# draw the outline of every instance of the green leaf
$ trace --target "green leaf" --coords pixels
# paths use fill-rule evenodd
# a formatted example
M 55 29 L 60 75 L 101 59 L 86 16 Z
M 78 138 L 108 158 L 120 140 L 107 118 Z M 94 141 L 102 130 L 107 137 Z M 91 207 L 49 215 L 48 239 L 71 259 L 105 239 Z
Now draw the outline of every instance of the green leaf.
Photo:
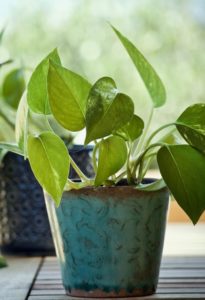
M 205 208 L 205 157 L 202 153 L 188 145 L 170 145 L 168 146 L 163 146 L 159 151 L 157 157 L 158 162 L 161 174 L 168 187 L 178 203 L 187 214 L 195 225 L 203 212 Z
M 21 155 L 23 155 L 23 151 L 20 149 L 16 143 L 10 143 L 4 142 L 0 142 L 0 149 L 8 151 Z
M 137 189 L 143 191 L 157 191 L 162 189 L 162 188 L 166 187 L 166 184 L 163 179 L 158 179 L 160 180 L 157 180 L 153 182 L 148 184 L 144 184 L 140 183 L 140 184 L 136 186 Z
M 7 265 L 6 259 L 2 256 L 0 254 L 0 268 L 6 267 Z
M 29 108 L 34 112 L 40 114 L 46 114 L 44 115 L 50 114 L 50 109 L 48 100 L 47 81 L 48 72 L 49 66 L 49 59 L 51 59 L 56 62 L 56 63 L 61 64 L 60 58 L 58 54 L 57 49 L 55 49 L 45 58 L 44 58 L 34 71 L 30 79 L 28 86 L 28 92 L 27 96 Z
M 205 104 L 201 103 L 198 103 L 187 108 L 180 116 L 177 120 L 176 124 L 178 130 L 184 139 L 191 145 L 195 147 L 204 152 L 205 152 Z
M 138 71 L 150 95 L 153 102 L 154 107 L 159 107 L 163 105 L 165 103 L 166 99 L 166 92 L 163 84 L 160 78 L 156 72 L 150 64 L 143 55 L 135 46 L 132 42 L 131 42 L 124 36 L 115 28 L 111 26 L 121 42 L 125 48 L 130 57 Z
M 101 141 L 99 144 L 99 152 L 98 165 L 97 172 L 95 180 L 95 185 L 97 186 L 101 185 L 104 181 L 108 179 L 108 177 L 114 174 L 119 170 L 122 168 L 126 161 L 127 157 L 127 148 L 124 140 L 121 138 L 117 136 L 111 136 L 106 139 Z
M 14 69 L 16 70 L 12 70 L 5 78 L 3 82 L 2 92 L 3 100 L 7 102 L 10 106 L 16 109 L 18 106 L 20 100 L 25 89 L 25 85 L 24 74 L 22 69 Z
M 90 83 L 81 76 L 50 61 L 48 77 L 48 83 L 49 101 L 52 112 L 54 116 L 61 126 L 71 131 L 79 131 L 85 127 L 85 115 L 86 103 L 89 91 L 91 87 Z
M 24 95 L 22 97 L 17 110 L 16 117 L 15 133 L 16 141 L 20 148 L 20 150 L 21 148 L 24 152 L 26 156 L 26 147 L 28 127 L 27 125 L 28 117 L 28 106 L 25 92 Z
M 111 134 L 129 122 L 133 116 L 134 112 L 134 105 L 132 100 L 127 95 L 117 92 L 115 82 L 111 78 L 107 77 L 103 77 L 96 82 L 93 86 L 90 92 L 87 103 L 86 114 L 86 135 L 85 144 L 87 144 L 91 141 L 100 138 L 105 137 Z
M 138 116 L 136 115 L 135 114 L 130 122 L 129 122 L 124 126 L 115 132 L 115 134 L 120 136 L 124 138 L 126 141 L 131 140 L 129 141 L 133 141 L 140 137 L 143 131 L 144 127 L 144 123 L 142 119 Z
M 69 157 L 67 149 L 64 144 L 62 140 L 52 132 L 44 132 L 37 136 L 29 136 L 28 141 L 28 156 L 31 167 L 34 174 L 36 178 L 39 182 L 42 187 L 50 194 L 57 205 L 61 204 L 60 203 L 64 187 L 67 181 L 69 169 Z

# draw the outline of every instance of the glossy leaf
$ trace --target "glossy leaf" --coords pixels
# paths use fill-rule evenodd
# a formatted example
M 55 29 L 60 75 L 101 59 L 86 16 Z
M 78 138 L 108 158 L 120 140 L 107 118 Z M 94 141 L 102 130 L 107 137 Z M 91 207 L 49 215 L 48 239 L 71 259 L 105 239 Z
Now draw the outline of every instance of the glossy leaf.
M 93 140 L 100 138 L 105 137 L 111 134 L 129 122 L 133 116 L 134 112 L 134 105 L 132 100 L 126 95 L 118 92 L 115 83 L 111 78 L 107 77 L 103 77 L 96 82 L 93 86 L 90 92 L 87 103 L 86 114 L 86 135 L 85 144 L 87 144 Z
M 202 104 L 198 103 L 187 108 L 180 116 L 177 120 L 177 128 L 180 133 L 185 140 L 191 145 L 195 147 L 204 152 L 205 152 L 205 104 L 201 103 Z
M 137 189 L 143 191 L 148 191 L 146 192 L 152 191 L 156 191 L 160 190 L 165 187 L 166 187 L 166 184 L 163 179 L 158 179 L 160 180 L 157 180 L 153 182 L 148 184 L 144 184 L 140 183 L 140 184 L 136 186 Z
M 79 131 L 85 127 L 85 115 L 86 103 L 87 99 L 91 86 L 89 82 L 79 75 L 54 63 L 55 62 L 50 61 L 48 77 L 48 85 L 49 101 L 52 112 L 54 116 L 61 126 L 71 131 Z
M 61 64 L 60 58 L 58 54 L 57 49 L 55 49 L 45 58 L 44 58 L 34 71 L 30 79 L 28 86 L 28 92 L 27 96 L 29 108 L 34 112 L 40 114 L 46 114 L 44 115 L 50 114 L 50 109 L 48 101 L 47 80 L 49 64 L 49 59 L 51 59 L 56 62 L 56 63 Z
M 26 153 L 26 147 L 25 143 L 27 139 L 27 133 L 28 127 L 27 129 L 28 111 L 28 106 L 26 96 L 26 94 L 24 93 L 19 104 L 16 115 L 15 134 L 16 141 L 20 148 L 21 149 Z
M 127 140 L 133 141 L 140 137 L 143 131 L 144 127 L 144 123 L 142 119 L 139 116 L 135 115 L 134 115 L 130 122 L 129 122 L 124 126 L 114 133 L 122 137 L 127 141 L 129 141 Z
M 143 80 L 146 87 L 150 95 L 153 102 L 154 107 L 159 107 L 163 105 L 165 103 L 166 99 L 166 92 L 163 84 L 160 78 L 156 72 L 150 64 L 143 55 L 135 46 L 132 42 L 131 42 L 124 36 L 115 28 L 112 25 L 112 27 L 114 31 L 125 48 L 131 59 L 138 71 L 140 75 Z
M 192 147 L 188 145 L 169 145 L 161 148 L 158 153 L 157 158 L 161 174 L 168 187 L 178 203 L 187 214 L 195 225 L 197 222 L 200 216 L 203 212 L 205 208 L 205 156 L 200 152 Z
M 111 136 L 106 139 L 102 140 L 99 144 L 99 152 L 98 165 L 97 172 L 95 180 L 95 185 L 97 186 L 101 185 L 104 181 L 108 179 L 108 177 L 114 174 L 119 170 L 122 168 L 126 161 L 127 155 L 127 148 L 125 142 L 122 138 L 115 136 Z
M 3 100 L 7 102 L 10 106 L 16 109 L 18 106 L 20 100 L 25 89 L 25 83 L 24 74 L 22 69 L 14 69 L 16 70 L 12 70 L 5 78 L 3 82 L 2 92 Z
M 33 172 L 36 178 L 39 182 L 42 187 L 50 194 L 57 205 L 60 203 L 64 187 L 67 181 L 69 169 L 69 157 L 67 149 L 64 144 L 62 140 L 52 132 L 44 132 L 37 136 L 29 136 L 28 143 L 28 155 L 30 164 Z

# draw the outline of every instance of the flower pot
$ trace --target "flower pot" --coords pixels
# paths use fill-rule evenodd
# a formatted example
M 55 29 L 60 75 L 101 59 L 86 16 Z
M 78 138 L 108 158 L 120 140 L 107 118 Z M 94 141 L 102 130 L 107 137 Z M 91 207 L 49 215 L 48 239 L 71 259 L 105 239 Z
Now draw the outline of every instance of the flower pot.
M 55 254 L 55 252 L 51 234 L 42 190 L 35 178 L 31 170 L 29 163 L 22 157 L 18 155 L 10 153 L 7 153 L 3 161 L 2 167 L 0 169 L 0 246 L 3 253 L 23 253 L 41 255 Z M 70 151 L 70 153 L 73 158 L 81 167 L 88 176 L 94 175 L 91 166 L 90 154 L 92 147 L 83 149 L 82 146 L 75 145 Z M 72 168 L 71 168 L 69 177 L 72 178 L 77 176 Z
M 167 188 L 154 192 L 145 192 L 139 191 L 130 186 L 119 186 L 113 187 L 84 188 L 80 190 L 74 190 L 64 193 L 60 206 L 56 208 L 51 199 L 46 194 L 46 204 L 57 254 L 60 262 L 61 267 L 63 284 L 68 295 L 82 297 L 116 297 L 139 296 L 149 295 L 155 292 L 157 286 L 164 236 L 169 194 Z

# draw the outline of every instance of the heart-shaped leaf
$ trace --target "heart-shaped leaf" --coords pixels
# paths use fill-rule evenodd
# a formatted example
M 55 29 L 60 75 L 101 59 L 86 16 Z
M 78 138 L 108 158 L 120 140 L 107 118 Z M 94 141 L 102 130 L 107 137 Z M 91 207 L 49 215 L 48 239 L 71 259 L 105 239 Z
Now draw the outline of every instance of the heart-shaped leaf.
M 3 82 L 2 92 L 3 100 L 7 102 L 10 106 L 16 109 L 18 106 L 20 100 L 25 89 L 25 85 L 24 74 L 22 69 L 14 69 L 16 70 L 12 70 L 5 78 Z
M 101 185 L 104 181 L 108 179 L 108 177 L 114 174 L 119 170 L 122 168 L 126 161 L 127 155 L 127 148 L 124 140 L 121 138 L 117 136 L 112 136 L 100 141 L 99 146 L 99 152 L 98 165 L 97 172 L 95 180 L 95 185 L 97 186 Z
M 87 99 L 91 86 L 89 82 L 79 75 L 54 63 L 55 62 L 50 61 L 48 77 L 48 85 L 49 101 L 52 112 L 57 121 L 65 128 L 71 131 L 79 131 L 85 127 L 85 115 L 86 103 Z
M 52 132 L 44 132 L 37 136 L 29 136 L 28 141 L 28 155 L 30 164 L 33 172 L 36 178 L 44 189 L 50 194 L 57 205 L 59 205 L 62 196 L 63 190 L 67 181 L 69 170 L 69 157 L 67 149 L 64 144 L 62 140 Z
M 161 148 L 158 153 L 157 158 L 161 174 L 168 187 L 178 203 L 187 214 L 195 225 L 197 222 L 200 216 L 203 212 L 205 208 L 205 156 L 200 152 L 192 147 L 188 145 L 168 145 Z
M 90 92 L 87 103 L 86 114 L 86 135 L 85 144 L 87 144 L 91 141 L 100 138 L 105 137 L 111 134 L 126 124 L 132 119 L 134 112 L 134 105 L 132 100 L 126 95 L 118 92 L 114 81 L 108 77 L 103 77 L 96 82 L 93 86 Z
M 204 152 L 205 152 L 205 104 L 203 103 L 198 103 L 187 108 L 180 116 L 177 120 L 176 124 L 178 130 L 184 139 L 191 145 Z
M 50 114 L 50 109 L 48 100 L 47 81 L 48 72 L 49 64 L 49 59 L 51 59 L 56 62 L 56 63 L 61 64 L 61 62 L 58 54 L 57 49 L 55 49 L 45 58 L 44 58 L 34 71 L 30 79 L 28 86 L 28 91 L 27 96 L 29 108 L 34 112 L 39 114 L 43 114 L 47 115 Z
M 135 115 L 134 115 L 132 119 L 124 126 L 115 132 L 115 134 L 120 136 L 124 138 L 127 142 L 128 140 L 133 141 L 140 137 L 143 131 L 144 127 L 144 123 L 143 121 L 139 116 Z
M 166 99 L 166 92 L 163 84 L 160 78 L 156 72 L 150 64 L 145 58 L 142 54 L 135 46 L 135 45 L 131 42 L 124 36 L 115 28 L 111 26 L 121 42 L 125 48 L 130 57 L 138 71 L 140 75 L 143 80 L 146 87 L 150 95 L 153 102 L 154 107 L 159 107 L 161 106 L 165 103 Z

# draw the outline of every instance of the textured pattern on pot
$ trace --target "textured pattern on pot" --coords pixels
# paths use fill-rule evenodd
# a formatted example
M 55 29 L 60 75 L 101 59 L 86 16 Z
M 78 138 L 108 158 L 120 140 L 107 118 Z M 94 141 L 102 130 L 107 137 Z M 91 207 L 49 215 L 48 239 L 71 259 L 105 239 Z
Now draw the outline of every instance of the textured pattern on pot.
M 169 194 L 166 188 L 160 191 L 154 192 L 145 192 L 139 191 L 130 186 L 119 186 L 115 187 L 86 188 L 76 191 L 65 192 L 60 206 L 56 209 L 51 199 L 47 195 L 46 202 L 58 257 L 61 263 L 63 283 L 67 293 L 73 296 L 92 297 L 112 297 L 135 296 L 149 295 L 155 292 L 157 286 L 160 263 L 163 245 Z
M 51 234 L 42 190 L 35 178 L 30 168 L 28 161 L 25 161 L 23 157 L 8 152 L 0 169 L 0 244 L 1 248 L 4 253 L 15 253 L 46 254 L 54 254 L 55 252 Z M 93 176 L 93 170 L 91 166 L 91 161 L 90 154 L 92 147 L 84 149 L 79 145 L 73 147 L 70 153 L 73 158 L 81 167 L 87 176 Z M 71 169 L 69 177 L 77 177 L 72 169 Z
M 48 221 L 42 190 L 35 178 L 30 168 L 28 161 L 25 161 L 23 157 L 8 152 L 3 161 L 3 164 L 0 170 L 0 236 L 1 248 L 4 253 L 30 252 L 34 253 L 40 251 L 53 251 L 53 244 Z

